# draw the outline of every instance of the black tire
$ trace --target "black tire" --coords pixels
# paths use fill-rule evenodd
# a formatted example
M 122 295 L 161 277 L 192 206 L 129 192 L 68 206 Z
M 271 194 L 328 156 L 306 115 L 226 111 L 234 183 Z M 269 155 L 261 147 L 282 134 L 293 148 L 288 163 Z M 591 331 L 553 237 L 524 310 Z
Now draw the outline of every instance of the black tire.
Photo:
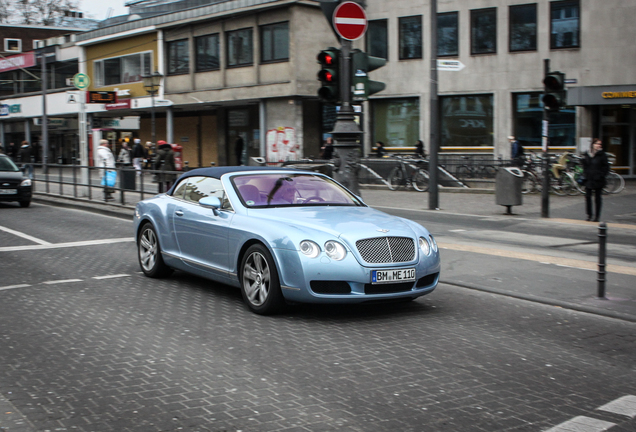
M 413 185 L 414 189 L 421 192 L 426 192 L 429 188 L 429 178 L 427 173 L 423 169 L 419 169 L 414 173 Z
M 167 276 L 172 273 L 172 269 L 165 265 L 162 256 L 158 237 L 152 223 L 145 223 L 140 231 L 137 241 L 138 257 L 139 263 L 143 273 L 147 276 L 153 278 L 159 278 Z
M 267 248 L 260 244 L 255 244 L 250 246 L 244 255 L 241 264 L 239 273 L 242 297 L 247 305 L 253 312 L 263 315 L 267 315 L 275 313 L 281 310 L 285 304 L 282 294 L 278 275 L 275 263 L 270 253 Z
M 402 171 L 399 167 L 395 167 L 390 173 L 388 180 L 390 190 L 396 190 L 405 183 L 404 175 Z
M 527 171 L 523 171 L 524 179 L 523 177 L 522 190 L 522 194 L 526 194 L 534 192 L 536 189 L 536 177 L 531 172 Z
M 20 207 L 25 208 L 29 207 L 31 202 L 30 200 L 27 200 L 23 201 L 19 201 L 19 203 Z

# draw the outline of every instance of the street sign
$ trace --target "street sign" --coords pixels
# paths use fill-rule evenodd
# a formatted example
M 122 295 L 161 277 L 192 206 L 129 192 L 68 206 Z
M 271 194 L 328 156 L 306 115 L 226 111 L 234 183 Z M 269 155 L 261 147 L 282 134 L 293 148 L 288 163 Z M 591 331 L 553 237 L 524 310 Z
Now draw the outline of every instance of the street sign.
M 465 69 L 465 65 L 458 60 L 437 60 L 437 67 L 438 71 L 461 71 L 464 67 Z
M 84 89 L 88 87 L 90 84 L 90 79 L 86 74 L 80 73 L 76 73 L 73 78 L 73 82 L 76 88 L 80 89 Z
M 338 5 L 333 14 L 333 21 L 334 27 L 339 36 L 348 40 L 356 40 L 362 37 L 366 31 L 367 25 L 367 19 L 365 11 L 360 5 L 351 1 L 347 1 Z

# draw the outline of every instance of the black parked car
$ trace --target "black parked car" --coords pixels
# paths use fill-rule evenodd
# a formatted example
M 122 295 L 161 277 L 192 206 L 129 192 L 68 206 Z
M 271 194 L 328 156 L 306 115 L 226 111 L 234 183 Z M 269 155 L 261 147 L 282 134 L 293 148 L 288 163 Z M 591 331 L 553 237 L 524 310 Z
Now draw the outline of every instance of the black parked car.
M 6 155 L 0 153 L 0 202 L 9 201 L 18 201 L 21 207 L 29 207 L 32 195 L 32 180 L 26 176 L 18 166 Z

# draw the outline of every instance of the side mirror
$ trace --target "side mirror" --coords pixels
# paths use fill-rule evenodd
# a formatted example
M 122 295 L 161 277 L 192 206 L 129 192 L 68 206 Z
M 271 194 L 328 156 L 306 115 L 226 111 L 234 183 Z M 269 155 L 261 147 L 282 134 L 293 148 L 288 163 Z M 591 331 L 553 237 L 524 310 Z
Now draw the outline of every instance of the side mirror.
M 221 200 L 217 197 L 213 196 L 209 196 L 200 199 L 198 203 L 204 207 L 212 209 L 215 216 L 219 214 L 219 209 L 222 205 Z

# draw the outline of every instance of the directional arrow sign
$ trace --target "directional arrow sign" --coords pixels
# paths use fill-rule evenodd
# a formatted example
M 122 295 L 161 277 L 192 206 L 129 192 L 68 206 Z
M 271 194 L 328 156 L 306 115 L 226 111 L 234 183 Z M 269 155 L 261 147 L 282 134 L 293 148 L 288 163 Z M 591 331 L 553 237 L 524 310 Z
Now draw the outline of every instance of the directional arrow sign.
M 465 69 L 465 65 L 458 60 L 439 60 L 438 58 L 437 63 L 437 67 L 438 71 L 461 71 L 464 67 Z
M 337 33 L 343 38 L 349 40 L 357 40 L 363 36 L 367 27 L 367 18 L 364 9 L 358 4 L 351 1 L 347 1 L 340 4 L 335 10 L 333 16 L 333 23 Z

